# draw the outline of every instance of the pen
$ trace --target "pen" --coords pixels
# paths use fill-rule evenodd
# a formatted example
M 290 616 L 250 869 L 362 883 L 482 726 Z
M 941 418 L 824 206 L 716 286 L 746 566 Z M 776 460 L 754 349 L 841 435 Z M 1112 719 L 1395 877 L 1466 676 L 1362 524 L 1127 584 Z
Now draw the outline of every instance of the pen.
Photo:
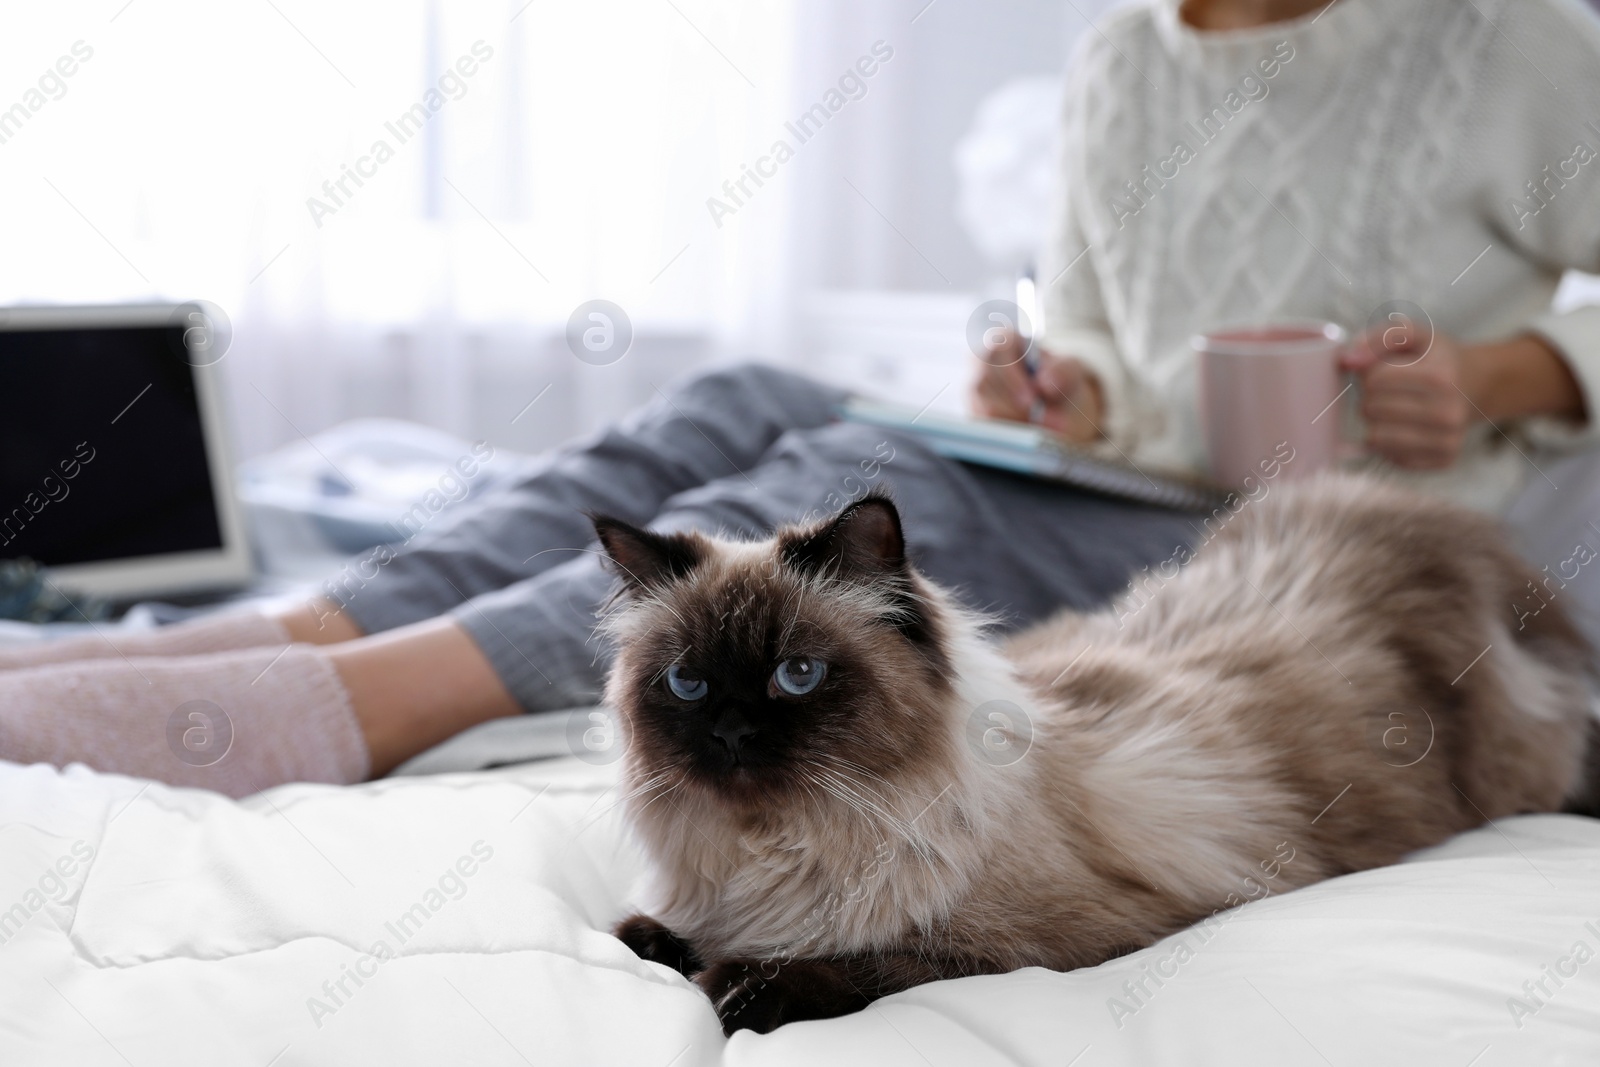
M 1039 349 L 1034 340 L 1031 325 L 1036 313 L 1036 287 L 1033 269 L 1031 265 L 1019 274 L 1016 282 L 1017 326 L 1024 353 L 1022 363 L 1031 381 L 1037 381 L 1040 367 Z M 1035 392 L 1029 412 L 1029 422 L 1036 425 L 1042 422 L 1045 410 L 1044 400 Z

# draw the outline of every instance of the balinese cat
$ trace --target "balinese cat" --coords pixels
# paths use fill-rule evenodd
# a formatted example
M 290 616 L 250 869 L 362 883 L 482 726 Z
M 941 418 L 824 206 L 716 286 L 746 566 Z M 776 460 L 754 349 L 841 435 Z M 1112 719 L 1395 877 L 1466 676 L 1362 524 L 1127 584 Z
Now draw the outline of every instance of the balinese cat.
M 1364 480 L 1327 478 L 1248 506 L 1166 585 L 1087 614 L 1062 614 L 998 644 L 985 637 L 986 624 L 909 564 L 897 510 L 886 496 L 869 495 L 827 522 L 750 544 L 649 532 L 598 516 L 594 525 L 622 583 L 607 625 L 619 648 L 606 695 L 627 728 L 626 810 L 654 865 L 653 911 L 621 921 L 614 932 L 640 956 L 676 967 L 708 993 L 727 1032 L 843 1014 L 924 981 L 1039 965 L 1060 970 L 1088 966 L 1142 947 L 1248 898 L 1383 864 L 1502 815 L 1558 809 L 1588 795 L 1589 649 L 1554 604 L 1518 622 L 1512 610 L 1534 577 L 1487 518 Z

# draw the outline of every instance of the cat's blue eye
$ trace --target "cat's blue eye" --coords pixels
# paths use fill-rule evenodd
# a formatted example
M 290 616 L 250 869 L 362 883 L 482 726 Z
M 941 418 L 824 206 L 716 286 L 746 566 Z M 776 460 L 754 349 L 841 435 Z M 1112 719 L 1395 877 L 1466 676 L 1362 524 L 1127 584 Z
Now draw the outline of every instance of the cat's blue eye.
M 708 682 L 691 674 L 680 664 L 673 664 L 666 672 L 667 686 L 674 696 L 685 701 L 696 701 L 704 697 L 708 690 Z
M 794 657 L 780 663 L 773 674 L 773 682 L 780 691 L 791 696 L 802 696 L 814 691 L 824 678 L 827 668 L 823 661 L 814 657 Z

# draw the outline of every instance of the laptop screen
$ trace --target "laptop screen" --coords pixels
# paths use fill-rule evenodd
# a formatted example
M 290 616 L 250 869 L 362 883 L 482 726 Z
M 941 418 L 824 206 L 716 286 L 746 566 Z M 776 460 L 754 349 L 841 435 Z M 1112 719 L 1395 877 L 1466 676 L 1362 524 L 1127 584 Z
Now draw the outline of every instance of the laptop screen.
M 223 541 L 192 367 L 183 357 L 182 328 L 167 325 L 0 331 L 0 558 L 27 557 L 49 566 L 218 549 Z

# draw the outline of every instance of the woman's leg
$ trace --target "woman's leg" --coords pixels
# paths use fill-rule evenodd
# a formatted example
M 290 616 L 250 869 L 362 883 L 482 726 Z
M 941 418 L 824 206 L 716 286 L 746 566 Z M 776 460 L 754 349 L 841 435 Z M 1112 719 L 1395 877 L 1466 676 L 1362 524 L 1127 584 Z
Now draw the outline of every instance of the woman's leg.
M 173 660 L 132 660 L 14 672 L 0 678 L 0 756 L 60 763 L 79 759 L 105 769 L 242 794 L 290 779 L 346 781 L 379 772 L 477 722 L 518 711 L 568 708 L 597 699 L 610 653 L 593 638 L 595 613 L 612 584 L 591 546 L 571 560 L 515 585 L 459 604 L 448 616 L 324 649 L 309 646 Z M 1063 604 L 1087 607 L 1113 593 L 1136 567 L 1166 559 L 1192 532 L 1184 516 L 1117 504 L 971 469 L 933 455 L 917 442 L 856 425 L 840 424 L 785 434 L 752 469 L 673 496 L 651 525 L 658 530 L 694 529 L 757 537 L 786 522 L 829 514 L 877 483 L 890 484 L 905 516 L 911 557 L 932 577 L 954 587 L 969 603 L 1025 621 Z M 173 737 L 207 737 L 205 715 L 188 727 L 182 711 L 198 700 L 229 722 L 234 744 L 214 763 L 196 766 Z M 93 675 L 90 689 L 75 694 L 82 675 Z
M 671 386 L 654 401 L 597 434 L 535 460 L 526 476 L 475 506 L 458 511 L 392 552 L 373 555 L 326 582 L 320 595 L 275 609 L 272 618 L 297 643 L 332 644 L 430 619 L 475 597 L 535 576 L 563 564 L 594 540 L 586 512 L 601 512 L 639 524 L 647 523 L 673 495 L 753 466 L 783 433 L 826 424 L 846 394 L 841 390 L 768 365 L 748 364 L 701 373 Z
M 1064 607 L 1091 608 L 1119 592 L 1137 569 L 1171 558 L 1200 534 L 1193 516 L 1123 503 L 937 457 L 916 442 L 847 423 L 785 434 L 751 470 L 675 495 L 650 525 L 662 531 L 696 529 L 745 537 L 762 537 L 778 525 L 831 514 L 878 483 L 890 487 L 903 513 L 911 557 L 929 576 L 954 589 L 970 604 L 1020 626 Z M 594 637 L 596 613 L 614 582 L 602 566 L 592 541 L 579 556 L 520 583 L 475 598 L 442 617 L 334 648 L 328 652 L 347 688 L 377 775 L 475 723 L 520 712 L 566 709 L 598 701 L 610 653 Z
M 112 658 L 0 672 L 0 758 L 21 763 L 84 763 L 96 769 L 243 796 L 286 781 L 359 782 L 370 773 L 368 750 L 340 675 L 323 652 L 302 644 L 182 657 Z
M 298 640 L 325 641 L 331 635 L 380 632 L 437 616 L 479 595 L 534 577 L 568 561 L 593 541 L 586 511 L 599 511 L 641 524 L 649 521 L 673 495 L 752 467 L 784 432 L 829 423 L 844 391 L 775 368 L 751 364 L 703 373 L 667 388 L 652 402 L 599 433 L 533 461 L 521 481 L 473 505 L 445 515 L 402 546 L 372 553 L 324 584 L 318 600 L 279 616 Z
M 661 531 L 696 529 L 745 537 L 761 537 L 780 524 L 828 515 L 877 484 L 889 486 L 903 514 L 910 558 L 929 576 L 951 588 L 971 606 L 996 613 L 1013 626 L 1032 621 L 1062 607 L 1090 608 L 1114 596 L 1140 567 L 1159 564 L 1199 537 L 1196 517 L 1112 500 L 965 465 L 934 455 L 918 441 L 849 423 L 785 434 L 753 469 L 676 495 L 649 527 Z M 558 710 L 597 701 L 611 653 L 594 635 L 595 614 L 613 583 L 592 544 L 584 555 L 536 577 L 473 599 L 450 613 L 473 640 L 511 696 L 527 711 Z
M 482 652 L 463 628 L 449 617 L 440 617 L 336 646 L 325 653 L 345 688 L 353 714 L 368 750 L 371 776 L 383 776 L 405 760 L 481 722 L 522 712 Z
M 230 611 L 151 630 L 128 631 L 102 627 L 92 633 L 60 639 L 35 641 L 0 647 L 0 670 L 43 666 L 48 664 L 98 659 L 116 659 L 155 655 L 182 656 L 259 647 L 281 647 L 293 640 L 290 628 L 277 618 L 255 611 Z
M 373 550 L 326 582 L 320 594 L 258 612 L 228 613 L 146 632 L 124 633 L 108 627 L 95 634 L 0 649 L 0 669 L 104 658 L 177 656 L 298 643 L 329 645 L 432 618 L 479 594 L 537 574 L 567 560 L 592 539 L 584 511 L 598 510 L 639 523 L 648 521 L 671 495 L 753 465 L 784 431 L 826 423 L 845 394 L 839 390 L 775 368 L 751 364 L 706 372 L 667 387 L 656 400 L 599 433 L 533 461 L 522 480 L 419 531 L 406 544 Z M 402 516 L 398 528 L 412 529 Z
M 584 509 L 602 510 L 644 522 L 675 492 L 753 464 L 780 435 L 795 427 L 827 422 L 842 392 L 772 368 L 749 366 L 703 374 L 673 388 L 617 426 L 538 462 L 523 482 L 443 521 L 397 551 L 367 557 L 382 561 L 371 574 L 347 571 L 326 586 L 327 598 L 274 614 L 202 621 L 145 635 L 106 635 L 21 650 L 16 671 L 0 677 L 0 758 L 61 764 L 78 759 L 102 769 L 243 794 L 289 779 L 348 781 L 379 772 L 479 721 L 520 710 L 476 642 L 454 621 L 433 616 L 488 589 L 557 566 L 593 539 Z M 225 726 L 229 744 L 214 761 L 209 745 Z M 100 661 L 36 670 L 25 668 L 63 659 Z M 187 655 L 257 645 L 260 651 L 221 655 Z M 199 757 L 182 745 L 199 743 Z
M 479 722 L 521 712 L 471 638 L 449 618 L 439 618 L 326 649 L 301 644 L 180 657 L 115 657 L 0 672 L 0 758 L 23 763 L 85 763 L 100 771 L 144 777 L 241 796 L 287 781 L 350 783 L 388 772 L 405 759 Z

